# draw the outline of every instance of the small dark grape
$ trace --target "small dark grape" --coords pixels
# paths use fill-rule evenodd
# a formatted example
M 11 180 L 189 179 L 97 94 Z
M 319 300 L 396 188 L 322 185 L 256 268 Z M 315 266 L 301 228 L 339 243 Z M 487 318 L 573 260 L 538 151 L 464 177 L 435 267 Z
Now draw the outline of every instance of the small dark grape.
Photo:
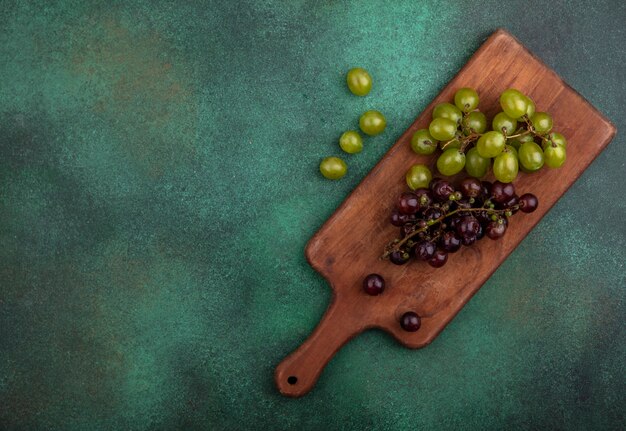
M 454 230 L 456 229 L 456 227 L 460 222 L 462 218 L 462 216 L 460 215 L 453 215 L 455 216 L 451 216 L 448 220 L 449 227 Z
M 467 236 L 468 234 L 472 236 L 476 236 L 480 228 L 480 224 L 478 220 L 473 216 L 469 215 L 466 215 L 461 218 L 460 222 L 456 226 L 456 230 L 458 234 L 462 237 Z
M 436 179 L 430 184 L 432 194 L 435 199 L 440 202 L 444 202 L 448 201 L 451 194 L 455 192 L 454 188 L 448 181 L 441 179 Z
M 453 253 L 459 250 L 461 246 L 461 240 L 459 236 L 453 231 L 447 231 L 441 236 L 440 240 L 440 244 L 441 248 L 449 253 Z
M 418 259 L 426 261 L 433 257 L 435 250 L 435 246 L 431 241 L 422 240 L 416 244 L 415 249 L 415 255 Z
M 467 178 L 462 180 L 460 184 L 460 189 L 464 196 L 468 197 L 479 197 L 482 193 L 482 185 L 480 181 L 474 178 Z
M 391 224 L 398 227 L 402 226 L 405 223 L 402 216 L 397 209 L 393 209 L 391 214 L 390 219 Z
M 461 237 L 461 239 L 462 245 L 469 246 L 475 243 L 477 239 L 476 236 L 477 235 L 468 235 L 470 234 Z
M 397 265 L 402 265 L 408 262 L 408 261 L 410 257 L 409 253 L 403 250 L 397 250 L 393 252 L 392 252 L 389 257 L 391 262 Z
M 482 225 L 483 224 L 479 224 L 479 229 L 477 234 L 476 235 L 476 240 L 479 240 L 483 238 L 485 234 L 485 230 Z
M 446 263 L 448 258 L 448 254 L 447 252 L 443 250 L 437 249 L 432 258 L 428 260 L 429 265 L 436 268 L 442 267 Z
M 538 206 L 538 200 L 536 196 L 530 193 L 527 193 L 522 195 L 519 199 L 519 208 L 522 212 L 526 213 L 530 213 L 536 210 Z
M 431 193 L 429 189 L 425 188 L 418 188 L 420 189 L 416 189 L 413 193 L 418 197 L 419 201 L 421 207 L 425 207 L 429 206 L 432 202 L 433 198 Z
M 363 288 L 366 293 L 374 296 L 378 295 L 382 293 L 385 287 L 385 282 L 382 276 L 378 274 L 370 274 L 363 280 Z
M 496 221 L 492 221 L 487 224 L 486 231 L 486 235 L 491 239 L 495 240 L 501 238 L 504 234 L 506 230 L 506 225 L 501 218 L 500 220 Z
M 417 228 L 422 229 L 426 227 L 427 225 L 426 221 L 422 219 L 418 219 L 416 222 L 416 224 Z
M 493 183 L 491 191 L 492 199 L 494 202 L 503 204 L 511 199 L 515 194 L 515 190 L 514 186 L 510 183 L 504 183 L 497 181 Z
M 405 214 L 414 214 L 418 212 L 420 207 L 419 198 L 415 194 L 410 192 L 406 192 L 401 195 L 398 200 L 397 206 L 400 213 Z
M 421 318 L 414 312 L 409 311 L 403 314 L 400 320 L 401 327 L 406 331 L 411 332 L 415 332 L 420 328 L 421 324 Z
M 492 220 L 491 219 L 491 218 L 488 212 L 489 211 L 479 211 L 474 213 L 475 216 L 480 223 L 486 223 Z

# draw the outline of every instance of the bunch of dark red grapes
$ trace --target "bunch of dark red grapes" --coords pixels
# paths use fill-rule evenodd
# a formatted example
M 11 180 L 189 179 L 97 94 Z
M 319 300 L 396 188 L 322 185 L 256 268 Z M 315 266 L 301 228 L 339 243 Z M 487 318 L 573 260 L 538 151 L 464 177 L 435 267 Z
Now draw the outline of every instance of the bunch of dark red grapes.
M 406 264 L 412 257 L 427 262 L 434 268 L 442 267 L 447 262 L 448 254 L 456 252 L 463 246 L 469 246 L 486 236 L 494 240 L 501 238 L 506 232 L 510 217 L 519 211 L 526 213 L 533 212 L 539 204 L 536 195 L 528 193 L 518 196 L 512 184 L 497 181 L 493 183 L 472 178 L 465 178 L 456 188 L 448 181 L 441 179 L 434 179 L 430 184 L 429 189 L 422 188 L 409 192 L 402 193 L 391 215 L 391 224 L 400 227 L 400 237 L 387 245 L 383 257 L 398 265 Z

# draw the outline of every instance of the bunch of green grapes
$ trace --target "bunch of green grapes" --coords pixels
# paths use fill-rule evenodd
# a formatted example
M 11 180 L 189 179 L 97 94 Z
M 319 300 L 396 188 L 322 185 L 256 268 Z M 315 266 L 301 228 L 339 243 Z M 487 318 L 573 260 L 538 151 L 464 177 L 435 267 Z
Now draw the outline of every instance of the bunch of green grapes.
M 489 131 L 487 117 L 478 109 L 479 97 L 473 88 L 461 88 L 455 93 L 454 104 L 445 102 L 437 105 L 433 111 L 433 118 L 428 128 L 415 131 L 411 141 L 411 147 L 417 153 L 423 155 L 433 154 L 439 147 L 442 151 L 437 161 L 437 169 L 442 175 L 451 176 L 465 170 L 471 177 L 480 178 L 486 175 L 491 166 L 496 179 L 504 183 L 510 183 L 516 178 L 519 170 L 526 172 L 534 172 L 540 169 L 544 164 L 551 168 L 558 168 L 565 162 L 567 141 L 563 135 L 552 131 L 553 121 L 547 112 L 536 112 L 534 101 L 516 89 L 508 89 L 501 94 L 499 99 L 502 110 L 493 119 Z

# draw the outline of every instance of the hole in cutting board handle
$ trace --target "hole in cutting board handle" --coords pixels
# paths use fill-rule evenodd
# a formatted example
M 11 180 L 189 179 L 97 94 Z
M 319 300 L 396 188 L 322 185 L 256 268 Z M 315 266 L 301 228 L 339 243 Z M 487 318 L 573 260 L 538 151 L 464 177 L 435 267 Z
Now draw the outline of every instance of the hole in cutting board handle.
M 291 385 L 295 385 L 297 383 L 298 379 L 296 376 L 290 376 L 287 378 L 287 382 Z

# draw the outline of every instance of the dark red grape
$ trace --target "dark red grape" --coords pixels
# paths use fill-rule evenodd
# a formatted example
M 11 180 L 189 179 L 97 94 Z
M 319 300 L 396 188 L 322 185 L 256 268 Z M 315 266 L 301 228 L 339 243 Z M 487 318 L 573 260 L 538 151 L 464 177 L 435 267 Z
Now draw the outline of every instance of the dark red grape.
M 426 261 L 433 257 L 435 250 L 435 246 L 431 241 L 422 240 L 416 244 L 414 249 L 415 255 L 418 259 Z
M 506 224 L 501 220 L 496 221 L 492 221 L 486 225 L 486 235 L 491 239 L 495 240 L 501 238 L 504 234 L 506 230 Z
M 515 194 L 515 190 L 514 186 L 510 183 L 504 183 L 497 181 L 493 183 L 491 190 L 492 200 L 497 203 L 501 203 L 502 204 L 510 200 Z
M 448 181 L 441 179 L 436 179 L 430 184 L 432 194 L 435 200 L 440 202 L 444 202 L 448 201 L 451 194 L 455 192 L 454 188 Z
M 400 227 L 401 226 L 405 223 L 404 219 L 397 209 L 393 209 L 390 217 L 390 221 L 392 225 Z
M 441 248 L 449 253 L 453 253 L 459 250 L 461 246 L 461 240 L 459 236 L 453 231 L 447 231 L 441 236 L 440 240 L 440 244 Z
M 461 237 L 461 239 L 462 245 L 469 246 L 475 243 L 477 239 L 476 236 L 477 235 L 468 235 L 470 234 Z
M 462 180 L 459 186 L 460 190 L 464 196 L 468 197 L 479 197 L 482 193 L 482 185 L 480 181 L 474 178 L 467 178 Z
M 419 201 L 421 207 L 425 207 L 429 206 L 432 202 L 433 199 L 430 190 L 425 188 L 418 188 L 420 189 L 416 189 L 413 193 L 418 197 Z
M 406 192 L 401 195 L 398 200 L 397 206 L 400 213 L 405 214 L 414 214 L 418 212 L 420 207 L 419 199 L 415 194 L 410 192 Z
M 491 217 L 488 211 L 477 211 L 479 212 L 474 212 L 474 215 L 480 223 L 486 223 L 490 221 L 491 221 Z
M 482 225 L 483 224 L 479 224 L 479 229 L 477 234 L 476 235 L 476 240 L 479 240 L 483 238 L 485 234 L 485 230 Z
M 363 280 L 363 288 L 366 293 L 373 296 L 378 295 L 382 293 L 385 287 L 385 282 L 382 276 L 378 274 L 370 274 Z
M 421 324 L 421 318 L 414 312 L 409 311 L 403 314 L 400 320 L 401 327 L 406 331 L 411 332 L 415 332 L 420 328 Z
M 436 268 L 442 267 L 447 261 L 448 257 L 448 253 L 445 251 L 438 249 L 437 249 L 432 258 L 428 260 L 429 265 Z
M 457 214 L 452 216 L 448 219 L 448 224 L 451 229 L 456 229 L 456 227 L 460 222 L 462 218 L 462 216 Z
M 391 262 L 397 265 L 402 265 L 408 262 L 410 256 L 408 252 L 401 250 L 396 250 L 389 255 L 389 258 Z
M 468 215 L 464 215 L 456 226 L 456 231 L 462 238 L 467 235 L 476 236 L 478 232 L 480 227 L 480 223 L 474 216 Z
M 530 213 L 536 210 L 538 206 L 538 200 L 535 194 L 527 193 L 522 195 L 519 199 L 519 208 L 522 212 L 526 213 Z

